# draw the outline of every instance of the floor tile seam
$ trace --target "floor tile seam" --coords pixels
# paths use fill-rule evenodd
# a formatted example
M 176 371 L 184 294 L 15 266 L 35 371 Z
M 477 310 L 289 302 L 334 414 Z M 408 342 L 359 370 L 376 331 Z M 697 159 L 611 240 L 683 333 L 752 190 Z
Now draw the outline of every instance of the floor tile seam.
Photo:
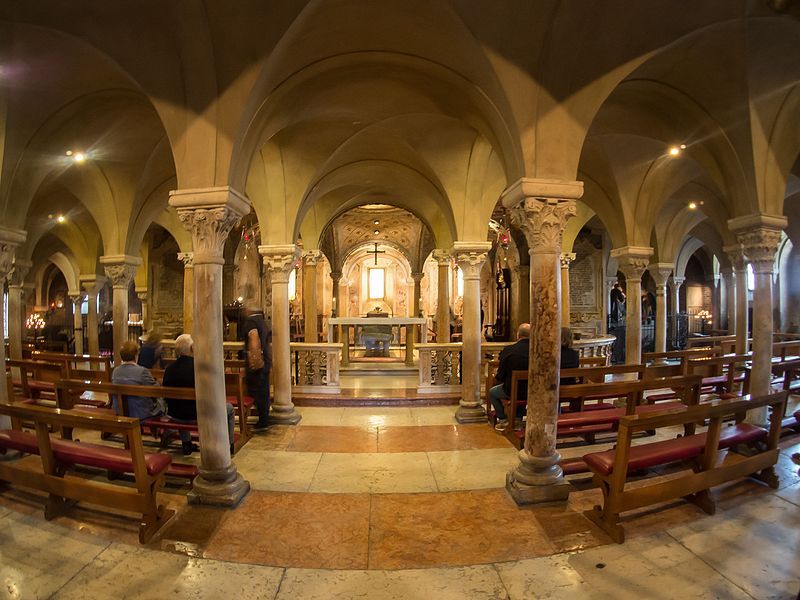
M 746 590 L 728 577 L 704 558 L 693 551 L 680 540 L 671 533 L 669 529 L 664 530 L 664 532 L 667 536 L 675 541 L 679 546 L 683 548 L 698 560 L 715 572 L 725 580 L 729 582 L 733 587 L 740 590 L 747 598 L 751 598 L 753 600 L 759 600 L 753 596 Z
M 274 449 L 248 449 L 248 456 L 253 453 L 264 453 L 269 452 L 299 454 L 328 454 L 333 455 L 348 454 L 368 456 L 375 456 L 405 454 L 430 454 L 434 453 L 439 454 L 461 452 L 479 452 L 508 451 L 514 448 L 511 446 L 506 447 L 476 448 L 460 448 L 445 450 L 437 449 L 415 450 L 408 450 L 368 452 L 346 451 L 314 450 Z M 234 456 L 234 463 L 237 461 Z
M 507 587 L 505 582 L 498 568 L 497 563 L 491 563 L 492 568 L 496 574 L 500 583 L 501 584 L 506 595 L 505 597 L 508 599 L 512 597 L 510 592 Z
M 771 496 L 787 503 L 796 507 L 800 507 L 800 503 L 794 501 L 784 497 L 780 496 L 781 488 L 772 492 Z M 793 486 L 787 486 L 787 488 L 782 488 L 785 490 Z
M 312 476 L 309 480 L 309 482 L 306 488 L 306 493 L 310 493 L 311 488 L 317 474 L 324 455 L 324 453 L 319 453 L 319 458 L 313 472 Z
M 426 451 L 425 453 L 428 464 L 434 483 L 436 487 L 437 492 L 442 492 L 437 478 L 431 461 L 430 452 Z
M 110 540 L 106 540 L 103 538 L 95 535 L 91 535 L 96 539 L 100 540 L 105 543 L 103 547 L 89 560 L 87 561 L 76 571 L 72 575 L 67 581 L 51 594 L 50 598 L 57 598 L 60 592 L 64 589 L 103 554 L 117 544 Z
M 368 519 L 367 526 L 367 549 L 366 564 L 367 570 L 369 570 L 372 562 L 372 539 L 371 532 L 372 534 L 373 511 L 373 494 L 370 494 L 369 497 Z
M 280 594 L 281 588 L 287 572 L 288 567 L 281 567 L 282 571 L 280 580 L 276 589 L 275 594 L 273 597 L 273 600 L 277 600 Z

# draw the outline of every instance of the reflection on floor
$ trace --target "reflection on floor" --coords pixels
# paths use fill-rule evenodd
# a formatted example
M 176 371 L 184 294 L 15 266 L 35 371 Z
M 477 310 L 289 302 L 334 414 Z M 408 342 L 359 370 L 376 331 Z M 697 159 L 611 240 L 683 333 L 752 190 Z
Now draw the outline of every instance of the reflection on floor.
M 718 514 L 710 517 L 684 501 L 637 513 L 626 520 L 627 542 L 616 546 L 581 514 L 599 500 L 599 493 L 579 476 L 567 506 L 518 508 L 503 489 L 506 472 L 517 464 L 517 451 L 487 425 L 457 425 L 453 406 L 300 408 L 303 419 L 298 427 L 274 427 L 250 441 L 235 457 L 236 465 L 254 489 L 236 511 L 185 506 L 187 487 L 176 481 L 163 497 L 179 513 L 160 539 L 143 548 L 136 543 L 137 524 L 133 518 L 77 506 L 70 515 L 47 523 L 42 516 L 43 496 L 8 488 L 0 497 L 0 597 L 23 598 L 183 597 L 302 598 L 716 598 L 794 598 L 800 588 L 800 473 L 789 457 L 800 450 L 800 435 L 784 439 L 778 470 L 782 487 L 775 491 L 748 480 L 717 488 Z M 575 443 L 559 448 L 564 457 L 586 454 L 587 446 Z M 597 449 L 612 447 L 600 439 Z

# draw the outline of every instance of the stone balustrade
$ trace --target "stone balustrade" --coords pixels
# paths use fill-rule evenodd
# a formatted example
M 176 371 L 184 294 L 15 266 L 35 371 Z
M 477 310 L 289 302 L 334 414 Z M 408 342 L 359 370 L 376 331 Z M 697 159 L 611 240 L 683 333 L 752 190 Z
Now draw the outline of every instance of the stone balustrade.
M 427 343 L 418 345 L 419 359 L 419 384 L 417 389 L 418 393 L 446 393 L 461 392 L 461 369 L 462 343 Z
M 582 357 L 607 356 L 611 354 L 613 345 L 616 338 L 615 336 L 597 336 L 599 337 L 581 339 L 573 341 L 573 347 L 579 354 Z
M 343 344 L 339 343 L 306 343 L 294 342 L 290 344 L 291 359 L 292 391 L 298 393 L 314 393 L 333 394 L 341 392 L 339 372 L 340 360 Z

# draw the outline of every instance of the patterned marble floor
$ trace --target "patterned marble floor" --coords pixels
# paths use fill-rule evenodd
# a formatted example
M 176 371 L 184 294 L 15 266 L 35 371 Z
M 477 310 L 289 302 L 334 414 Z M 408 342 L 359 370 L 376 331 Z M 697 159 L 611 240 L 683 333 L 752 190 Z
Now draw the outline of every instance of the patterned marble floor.
M 710 517 L 683 501 L 637 513 L 626 520 L 627 542 L 616 546 L 581 514 L 600 498 L 583 477 L 566 506 L 518 508 L 503 489 L 505 473 L 517 463 L 516 450 L 486 425 L 457 425 L 453 407 L 350 408 L 305 407 L 299 427 L 276 427 L 250 441 L 234 459 L 254 490 L 235 511 L 185 506 L 186 485 L 170 485 L 163 499 L 179 512 L 160 539 L 143 548 L 136 543 L 136 521 L 129 516 L 78 507 L 69 515 L 47 523 L 42 517 L 43 497 L 11 488 L 0 497 L 0 598 L 162 598 L 166 597 L 335 598 L 795 598 L 800 586 L 800 473 L 789 457 L 800 450 L 800 435 L 785 439 L 778 469 L 782 486 L 777 492 L 747 480 L 716 489 L 718 513 Z M 559 449 L 565 457 L 585 454 L 587 446 L 574 444 Z

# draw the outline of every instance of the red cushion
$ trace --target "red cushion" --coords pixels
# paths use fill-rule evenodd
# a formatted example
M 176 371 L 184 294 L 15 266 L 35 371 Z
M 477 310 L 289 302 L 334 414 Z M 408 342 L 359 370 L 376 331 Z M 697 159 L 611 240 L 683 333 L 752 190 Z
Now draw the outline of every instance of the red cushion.
M 625 409 L 619 408 L 612 408 L 614 409 L 584 411 L 567 413 L 560 415 L 558 419 L 558 428 L 563 429 L 591 424 L 606 423 L 616 423 L 621 417 L 625 415 Z
M 35 391 L 51 391 L 51 392 L 55 390 L 55 384 L 51 382 L 35 380 L 28 380 L 28 386 L 30 390 Z
M 166 429 L 181 430 L 198 431 L 198 427 L 197 422 L 189 423 L 179 423 L 168 419 L 154 418 L 151 418 L 142 420 L 142 426 L 145 426 L 157 429 Z
M 630 447 L 628 472 L 670 463 L 685 460 L 699 456 L 703 451 L 706 441 L 706 432 L 685 437 Z M 719 448 L 724 449 L 737 444 L 751 442 L 766 438 L 768 432 L 762 428 L 746 423 L 741 423 L 721 430 Z M 615 450 L 586 454 L 583 458 L 592 470 L 606 476 L 610 475 L 613 471 Z
M 577 457 L 575 458 L 565 459 L 559 462 L 559 465 L 562 469 L 564 475 L 569 475 L 589 472 L 589 469 L 582 457 Z
M 192 479 L 198 475 L 198 468 L 196 465 L 181 463 L 172 463 L 166 471 L 166 476 L 178 477 Z
M 54 439 L 52 443 L 54 456 L 58 462 L 71 465 L 76 464 L 106 469 L 115 472 L 133 473 L 133 466 L 130 451 L 96 444 Z M 148 474 L 152 476 L 159 474 L 169 467 L 172 458 L 167 454 L 157 453 L 145 453 L 145 463 Z
M 728 379 L 727 375 L 721 375 L 717 376 L 703 377 L 700 383 L 704 386 L 713 386 L 726 384 Z
M 28 433 L 11 429 L 0 430 L 0 447 L 15 450 L 32 454 L 38 454 L 38 449 L 37 438 L 35 434 Z

